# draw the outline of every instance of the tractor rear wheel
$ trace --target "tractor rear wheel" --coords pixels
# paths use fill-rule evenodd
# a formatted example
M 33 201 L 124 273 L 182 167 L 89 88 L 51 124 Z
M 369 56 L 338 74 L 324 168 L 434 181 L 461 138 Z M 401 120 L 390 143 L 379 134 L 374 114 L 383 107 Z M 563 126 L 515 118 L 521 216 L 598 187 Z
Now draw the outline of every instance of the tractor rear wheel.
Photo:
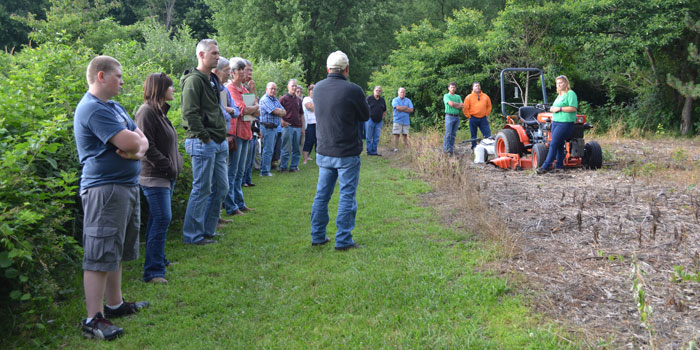
M 590 142 L 586 143 L 583 156 L 582 163 L 586 169 L 598 169 L 602 167 L 602 162 L 603 158 L 602 149 L 600 145 L 595 141 Z
M 520 142 L 519 137 L 516 131 L 512 129 L 503 129 L 498 133 L 496 137 L 495 148 L 497 157 L 500 157 L 504 153 L 521 154 L 522 146 Z
M 535 169 L 542 166 L 546 159 L 548 152 L 548 147 L 543 143 L 538 143 L 532 146 L 532 164 Z

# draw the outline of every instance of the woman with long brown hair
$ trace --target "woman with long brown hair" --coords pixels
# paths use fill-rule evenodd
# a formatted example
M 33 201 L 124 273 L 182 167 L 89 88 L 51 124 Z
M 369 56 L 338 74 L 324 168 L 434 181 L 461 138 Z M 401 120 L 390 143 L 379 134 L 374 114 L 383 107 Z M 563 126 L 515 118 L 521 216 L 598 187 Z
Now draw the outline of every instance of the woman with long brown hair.
M 141 172 L 139 176 L 139 183 L 147 200 L 149 208 L 149 214 L 146 232 L 146 248 L 143 281 L 154 283 L 167 283 L 165 276 L 165 269 L 169 264 L 164 251 L 167 231 L 172 218 L 171 203 L 175 180 L 183 167 L 183 158 L 178 149 L 178 136 L 176 131 L 167 116 L 170 106 L 167 101 L 173 100 L 174 89 L 172 80 L 166 73 L 154 73 L 147 78 L 144 84 L 144 102 L 135 114 L 135 121 L 149 141 L 149 148 L 141 162 Z

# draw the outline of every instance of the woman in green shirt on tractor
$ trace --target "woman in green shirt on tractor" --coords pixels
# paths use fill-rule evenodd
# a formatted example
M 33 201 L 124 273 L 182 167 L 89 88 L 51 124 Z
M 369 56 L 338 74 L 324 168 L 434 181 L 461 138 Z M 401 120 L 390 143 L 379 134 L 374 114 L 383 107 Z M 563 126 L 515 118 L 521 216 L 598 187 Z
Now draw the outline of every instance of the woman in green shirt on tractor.
M 550 108 L 550 112 L 553 113 L 551 132 L 552 137 L 549 146 L 549 150 L 545 161 L 540 168 L 535 169 L 538 174 L 543 174 L 549 172 L 552 164 L 556 158 L 555 169 L 563 169 L 564 165 L 564 159 L 566 156 L 565 141 L 570 138 L 573 132 L 578 104 L 577 95 L 571 90 L 568 78 L 563 75 L 556 77 L 556 85 L 558 96 Z

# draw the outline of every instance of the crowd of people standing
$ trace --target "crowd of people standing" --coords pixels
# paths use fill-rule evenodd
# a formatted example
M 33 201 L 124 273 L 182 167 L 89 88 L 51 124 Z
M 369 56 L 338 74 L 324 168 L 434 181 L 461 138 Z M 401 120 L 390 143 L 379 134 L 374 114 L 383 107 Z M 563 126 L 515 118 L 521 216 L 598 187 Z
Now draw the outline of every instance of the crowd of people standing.
M 204 39 L 196 45 L 197 66 L 184 72 L 180 80 L 182 125 L 185 131 L 184 149 L 191 159 L 193 180 L 182 227 L 183 243 L 200 246 L 216 243 L 217 229 L 233 220 L 220 217 L 222 207 L 229 216 L 248 215 L 255 210 L 246 204 L 242 187 L 251 187 L 256 154 L 260 153 L 260 177 L 272 176 L 274 154 L 279 149 L 278 173 L 298 172 L 300 162 L 306 165 L 314 148 L 319 173 L 316 191 L 311 210 L 311 246 L 322 246 L 330 242 L 325 232 L 329 221 L 328 205 L 336 184 L 340 186 L 334 250 L 344 251 L 358 247 L 352 237 L 357 209 L 356 193 L 360 175 L 360 155 L 363 149 L 362 134 L 367 135 L 367 155 L 380 156 L 377 147 L 387 109 L 380 86 L 376 86 L 371 95 L 366 96 L 361 88 L 348 80 L 350 60 L 341 50 L 331 53 L 326 60 L 327 78 L 309 86 L 307 98 L 295 79 L 288 80 L 286 93 L 279 99 L 276 82 L 268 82 L 261 97 L 257 98 L 252 63 L 242 57 L 222 58 L 216 40 Z M 123 84 L 121 64 L 111 56 L 97 56 L 88 65 L 86 75 L 89 88 L 76 108 L 74 130 L 78 154 L 83 168 L 80 192 L 84 211 L 83 234 L 84 251 L 83 276 L 87 317 L 82 323 L 82 334 L 88 338 L 115 339 L 124 331 L 108 319 L 133 314 L 148 306 L 148 302 L 125 302 L 121 290 L 122 262 L 137 259 L 139 250 L 140 188 L 149 204 L 143 282 L 167 284 L 166 269 L 171 263 L 165 255 L 166 236 L 172 219 L 171 204 L 175 182 L 183 167 L 184 159 L 178 150 L 178 134 L 167 116 L 174 91 L 172 79 L 165 73 L 151 74 L 144 83 L 144 101 L 132 120 L 122 106 L 111 99 L 119 94 Z M 456 116 L 461 108 L 473 119 L 481 119 L 490 113 L 490 102 L 475 82 L 472 94 L 463 101 L 454 95 L 455 85 L 451 84 L 445 98 L 446 110 Z M 398 88 L 398 96 L 392 100 L 393 116 L 394 152 L 398 151 L 400 138 L 406 146 L 413 104 L 403 88 Z M 451 152 L 459 116 L 446 120 L 445 152 Z M 487 134 L 488 121 L 473 124 Z M 559 112 L 569 113 L 572 107 L 557 107 Z
M 86 75 L 89 88 L 76 108 L 74 130 L 79 157 L 83 168 L 80 193 L 85 214 L 83 225 L 83 281 L 87 314 L 81 326 L 84 337 L 110 340 L 122 335 L 123 329 L 114 325 L 109 319 L 133 314 L 148 306 L 148 302 L 126 302 L 121 293 L 122 262 L 137 259 L 139 249 L 140 189 L 149 203 L 143 281 L 149 283 L 167 284 L 166 269 L 171 263 L 166 257 L 165 246 L 168 229 L 172 220 L 171 202 L 176 179 L 183 168 L 184 160 L 178 149 L 178 133 L 168 117 L 169 103 L 174 97 L 173 80 L 165 73 L 152 73 L 144 83 L 144 101 L 132 120 L 124 108 L 111 99 L 119 94 L 123 82 L 120 62 L 110 56 L 98 56 L 89 63 Z M 258 144 L 257 137 L 262 138 L 260 175 L 269 177 L 273 152 L 280 148 L 279 172 L 297 172 L 301 159 L 306 165 L 317 142 L 314 85 L 309 85 L 309 96 L 305 98 L 295 79 L 288 81 L 286 94 L 278 100 L 276 83 L 268 82 L 264 96 L 257 99 L 251 61 L 238 57 L 227 59 L 220 56 L 217 41 L 205 38 L 196 45 L 197 66 L 184 72 L 180 80 L 182 125 L 185 131 L 185 149 L 191 160 L 193 180 L 182 228 L 183 243 L 200 246 L 216 243 L 217 229 L 233 220 L 221 218 L 221 208 L 230 216 L 245 215 L 254 210 L 245 203 L 242 187 L 253 187 L 252 176 Z M 325 215 L 327 224 L 327 203 L 337 178 L 332 175 L 337 162 L 346 163 L 335 155 L 346 155 L 347 140 L 338 141 L 334 130 L 337 120 L 319 136 L 317 163 L 320 169 L 329 169 L 330 175 L 320 176 L 318 197 L 314 202 L 313 223 L 323 218 L 317 203 L 326 202 Z M 339 178 L 343 199 L 339 209 L 351 216 L 343 220 L 344 233 L 336 241 L 336 250 L 346 250 L 355 245 L 350 234 L 357 208 L 354 199 L 359 173 L 359 153 L 363 146 L 357 132 L 352 136 L 353 179 Z M 347 82 L 348 58 L 344 54 L 332 69 L 350 86 L 344 88 L 362 95 L 358 113 L 342 122 L 351 125 L 356 132 L 362 124 L 367 105 L 362 91 L 357 85 Z M 325 120 L 342 119 L 348 113 L 335 111 Z M 319 233 L 317 228 L 312 234 L 312 246 Z M 324 106 L 335 97 L 327 97 L 319 105 Z M 282 142 L 278 147 L 278 128 Z M 342 174 L 348 166 L 339 167 Z M 329 149 L 325 158 L 322 149 Z

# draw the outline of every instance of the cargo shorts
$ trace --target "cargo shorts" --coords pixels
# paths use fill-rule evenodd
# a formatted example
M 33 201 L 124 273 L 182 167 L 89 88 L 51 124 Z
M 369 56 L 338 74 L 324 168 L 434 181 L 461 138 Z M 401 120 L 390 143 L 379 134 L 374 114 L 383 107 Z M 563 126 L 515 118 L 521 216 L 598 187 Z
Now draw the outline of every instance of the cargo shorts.
M 107 184 L 81 190 L 80 194 L 84 211 L 83 232 L 83 245 L 84 249 L 83 270 L 94 271 L 117 271 L 122 261 L 138 259 L 140 216 L 140 196 L 138 186 L 134 186 L 114 184 Z

